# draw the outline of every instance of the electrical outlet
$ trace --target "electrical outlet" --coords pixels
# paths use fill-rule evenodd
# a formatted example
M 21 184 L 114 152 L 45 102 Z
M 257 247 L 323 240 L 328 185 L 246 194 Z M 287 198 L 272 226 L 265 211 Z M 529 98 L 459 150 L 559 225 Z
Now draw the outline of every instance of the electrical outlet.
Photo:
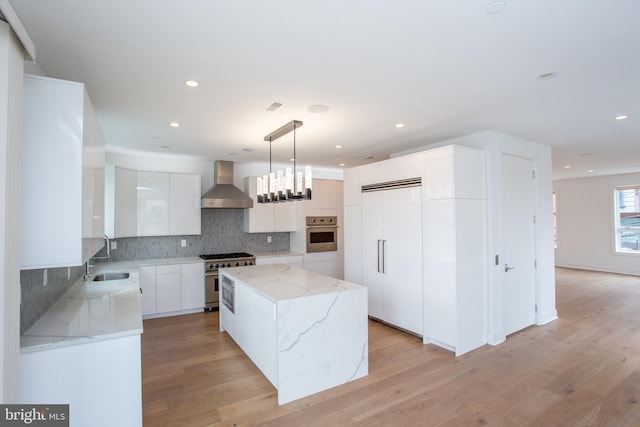
M 110 249 L 112 250 L 116 250 L 117 248 L 117 242 L 115 241 L 111 241 L 110 244 Z
M 268 235 L 270 236 L 267 236 L 267 243 L 272 243 L 272 236 Z
M 181 245 L 182 247 L 186 247 L 187 246 L 187 242 L 186 239 L 182 239 L 181 241 Z

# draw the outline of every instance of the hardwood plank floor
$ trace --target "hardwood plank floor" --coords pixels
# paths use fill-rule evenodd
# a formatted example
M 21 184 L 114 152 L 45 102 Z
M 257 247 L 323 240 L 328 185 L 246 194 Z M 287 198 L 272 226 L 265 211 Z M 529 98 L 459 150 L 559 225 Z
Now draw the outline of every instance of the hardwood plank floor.
M 218 313 L 203 313 L 144 321 L 142 340 L 144 426 L 325 426 L 348 425 L 377 426 L 465 426 L 484 425 L 507 426 L 640 426 L 640 277 L 558 268 L 556 272 L 558 320 L 544 326 L 533 326 L 509 336 L 506 342 L 498 346 L 486 346 L 458 358 L 451 353 L 431 345 L 423 346 L 421 340 L 370 320 L 369 339 L 369 376 L 282 406 L 277 406 L 276 391 L 227 334 L 218 332 Z

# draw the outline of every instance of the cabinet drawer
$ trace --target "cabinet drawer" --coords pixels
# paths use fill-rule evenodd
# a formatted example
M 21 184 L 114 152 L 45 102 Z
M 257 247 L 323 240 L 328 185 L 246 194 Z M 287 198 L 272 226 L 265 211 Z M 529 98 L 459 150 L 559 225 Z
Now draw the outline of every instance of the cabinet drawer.
M 156 273 L 159 274 L 181 273 L 181 264 L 166 264 L 164 265 L 157 265 L 156 268 Z

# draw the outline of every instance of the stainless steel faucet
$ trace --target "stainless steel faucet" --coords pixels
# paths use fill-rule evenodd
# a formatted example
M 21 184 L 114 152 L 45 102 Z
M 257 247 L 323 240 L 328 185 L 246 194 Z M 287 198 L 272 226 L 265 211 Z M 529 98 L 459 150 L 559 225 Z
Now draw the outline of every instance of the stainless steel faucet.
M 91 257 L 88 261 L 87 260 L 85 273 L 83 277 L 84 281 L 87 281 L 91 274 L 90 269 L 95 265 L 91 263 L 93 259 L 109 259 L 110 257 L 110 240 L 106 234 L 105 233 L 104 238 L 106 242 L 106 249 L 107 255 L 102 257 Z

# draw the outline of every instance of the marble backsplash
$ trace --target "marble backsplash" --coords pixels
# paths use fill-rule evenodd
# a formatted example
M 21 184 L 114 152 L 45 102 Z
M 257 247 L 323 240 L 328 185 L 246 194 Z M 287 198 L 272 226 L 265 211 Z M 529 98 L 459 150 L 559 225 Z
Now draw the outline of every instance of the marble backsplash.
M 117 238 L 111 240 L 117 243 L 117 249 L 111 250 L 110 259 L 95 259 L 94 262 L 108 262 L 196 256 L 201 254 L 239 252 L 260 253 L 289 250 L 289 233 L 244 233 L 244 209 L 201 209 L 201 235 Z M 21 309 L 21 335 L 68 290 L 70 286 L 84 274 L 84 267 L 64 267 L 51 269 L 23 270 L 20 275 L 22 296 Z M 107 252 L 103 249 L 95 257 L 105 256 Z M 181 246 L 181 240 L 186 240 L 186 247 Z M 267 243 L 267 236 L 271 236 L 271 243 Z

